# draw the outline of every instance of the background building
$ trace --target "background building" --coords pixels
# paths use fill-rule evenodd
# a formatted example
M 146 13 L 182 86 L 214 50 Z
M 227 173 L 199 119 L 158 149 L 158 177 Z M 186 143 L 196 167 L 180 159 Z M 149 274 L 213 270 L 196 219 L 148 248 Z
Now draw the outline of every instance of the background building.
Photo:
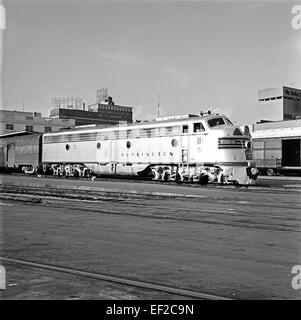
M 301 90 L 296 88 L 286 87 L 284 86 L 280 88 L 258 90 L 258 102 L 260 121 L 249 126 L 252 138 L 252 142 L 254 153 L 254 159 L 257 167 L 261 173 L 266 173 L 270 175 L 277 173 L 301 174 Z
M 114 125 L 120 122 L 124 122 L 131 123 L 133 116 L 132 107 L 116 105 L 113 100 L 108 94 L 108 89 L 104 88 L 96 90 L 96 103 L 86 106 L 84 102 L 81 107 L 78 106 L 79 100 L 74 103 L 77 107 L 72 107 L 71 103 L 64 104 L 60 104 L 58 100 L 53 100 L 58 102 L 51 105 L 55 106 L 50 110 L 49 116 L 54 119 L 74 119 L 76 126 L 97 124 L 95 125 Z M 60 101 L 65 101 L 62 97 Z
M 260 90 L 258 92 L 258 111 L 259 119 L 265 121 L 274 121 L 291 120 L 301 118 L 301 90 L 299 89 L 287 87 L 284 86 L 280 88 L 271 88 Z
M 57 119 L 42 117 L 41 113 L 35 112 L 27 112 L 4 110 L 0 110 L 0 133 L 1 135 L 9 133 L 25 131 L 32 132 L 48 132 L 57 131 L 64 128 L 71 128 L 75 126 L 75 121 L 72 119 Z

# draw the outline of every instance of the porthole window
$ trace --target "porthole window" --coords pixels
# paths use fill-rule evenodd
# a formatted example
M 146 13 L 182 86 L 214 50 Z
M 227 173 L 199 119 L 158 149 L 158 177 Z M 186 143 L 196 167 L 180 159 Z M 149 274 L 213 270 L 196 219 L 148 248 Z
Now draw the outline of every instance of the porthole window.
M 171 141 L 171 145 L 174 147 L 176 147 L 178 143 L 176 139 L 172 139 Z
M 96 146 L 98 150 L 99 149 L 101 148 L 101 143 L 99 141 Z
M 70 149 L 69 143 L 68 145 L 67 143 L 65 147 L 67 151 Z
M 131 142 L 129 141 L 126 142 L 126 147 L 129 148 L 131 147 Z

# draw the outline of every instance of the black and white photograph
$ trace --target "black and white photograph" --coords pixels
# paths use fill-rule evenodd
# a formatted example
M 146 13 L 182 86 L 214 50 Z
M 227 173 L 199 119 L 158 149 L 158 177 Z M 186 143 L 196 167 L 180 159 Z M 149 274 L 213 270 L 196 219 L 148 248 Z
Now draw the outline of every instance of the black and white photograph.
M 201 302 L 215 300 L 301 300 L 301 1 L 277 0 L 57 0 L 0 0 L 0 300 L 99 300 L 103 307 L 99 315 L 111 319 L 196 317 Z

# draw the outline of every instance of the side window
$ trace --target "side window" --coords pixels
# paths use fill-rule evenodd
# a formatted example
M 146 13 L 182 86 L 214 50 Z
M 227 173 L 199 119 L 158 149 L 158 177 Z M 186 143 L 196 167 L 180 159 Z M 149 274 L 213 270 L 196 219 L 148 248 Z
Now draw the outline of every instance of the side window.
M 173 134 L 173 127 L 166 127 L 166 135 L 168 136 L 172 136 Z
M 150 128 L 146 128 L 145 130 L 144 128 L 144 133 L 145 137 L 150 138 L 152 137 L 152 129 Z
M 26 131 L 33 131 L 33 126 L 31 125 L 26 125 L 25 130 Z
M 12 124 L 6 124 L 6 130 L 14 130 L 14 125 Z
M 183 125 L 182 128 L 182 133 L 184 134 L 188 133 L 188 125 Z
M 193 127 L 193 131 L 194 133 L 201 132 L 205 131 L 205 130 L 202 123 L 194 123 Z

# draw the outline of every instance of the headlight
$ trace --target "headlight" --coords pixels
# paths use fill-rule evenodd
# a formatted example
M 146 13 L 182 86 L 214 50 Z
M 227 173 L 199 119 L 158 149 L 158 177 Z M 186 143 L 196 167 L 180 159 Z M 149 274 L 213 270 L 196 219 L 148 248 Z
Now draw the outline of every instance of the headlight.
M 250 141 L 246 141 L 245 143 L 245 147 L 248 149 L 252 148 L 251 147 L 251 142 Z

